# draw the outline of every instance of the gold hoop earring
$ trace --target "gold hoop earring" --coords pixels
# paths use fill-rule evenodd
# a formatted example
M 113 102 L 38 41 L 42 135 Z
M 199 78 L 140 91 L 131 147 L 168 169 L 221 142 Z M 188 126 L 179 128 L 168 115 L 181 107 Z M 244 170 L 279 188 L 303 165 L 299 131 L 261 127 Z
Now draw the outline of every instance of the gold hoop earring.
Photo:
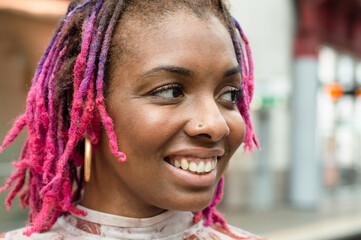
M 87 135 L 85 138 L 85 143 L 84 160 L 84 178 L 85 182 L 89 182 L 91 174 L 91 170 L 92 152 L 92 145 Z

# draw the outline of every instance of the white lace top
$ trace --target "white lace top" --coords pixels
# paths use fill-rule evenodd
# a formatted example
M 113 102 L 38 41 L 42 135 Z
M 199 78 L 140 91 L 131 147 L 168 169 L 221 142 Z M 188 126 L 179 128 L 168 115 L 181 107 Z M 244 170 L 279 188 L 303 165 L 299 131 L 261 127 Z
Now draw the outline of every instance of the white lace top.
M 17 240 L 98 240 L 135 239 L 140 240 L 151 239 L 174 240 L 229 240 L 233 239 L 252 240 L 261 240 L 263 239 L 234 227 L 230 226 L 230 231 L 225 230 L 218 225 L 214 225 L 207 227 L 204 226 L 202 221 L 196 224 L 191 223 L 193 215 L 191 212 L 171 211 L 167 211 L 154 217 L 148 218 L 131 218 L 108 214 L 92 210 L 79 206 L 80 209 L 84 210 L 88 213 L 86 217 L 75 215 L 60 217 L 50 231 L 43 233 L 33 233 L 30 238 L 23 235 L 24 228 L 9 232 L 5 234 L 0 234 L 0 239 Z

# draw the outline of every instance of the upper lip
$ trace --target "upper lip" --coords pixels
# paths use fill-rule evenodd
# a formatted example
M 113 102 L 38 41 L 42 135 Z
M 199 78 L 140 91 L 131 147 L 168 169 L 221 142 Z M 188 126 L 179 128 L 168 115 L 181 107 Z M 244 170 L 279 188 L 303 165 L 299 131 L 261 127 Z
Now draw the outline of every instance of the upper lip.
M 219 157 L 223 156 L 225 154 L 225 150 L 221 148 L 184 148 L 186 149 L 181 149 L 170 152 L 167 156 L 177 155 L 180 156 L 191 156 L 199 158 L 207 158 L 216 156 Z

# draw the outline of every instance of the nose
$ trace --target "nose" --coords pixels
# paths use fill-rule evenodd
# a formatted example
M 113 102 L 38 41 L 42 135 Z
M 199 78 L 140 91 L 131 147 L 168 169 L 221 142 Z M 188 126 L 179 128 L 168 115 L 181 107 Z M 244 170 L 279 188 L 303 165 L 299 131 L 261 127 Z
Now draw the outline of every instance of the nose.
M 230 129 L 225 118 L 213 98 L 212 97 L 212 101 L 208 101 L 205 99 L 198 101 L 193 106 L 190 119 L 185 126 L 184 130 L 187 135 L 191 137 L 199 136 L 208 139 L 213 142 L 217 142 L 226 136 L 230 135 Z

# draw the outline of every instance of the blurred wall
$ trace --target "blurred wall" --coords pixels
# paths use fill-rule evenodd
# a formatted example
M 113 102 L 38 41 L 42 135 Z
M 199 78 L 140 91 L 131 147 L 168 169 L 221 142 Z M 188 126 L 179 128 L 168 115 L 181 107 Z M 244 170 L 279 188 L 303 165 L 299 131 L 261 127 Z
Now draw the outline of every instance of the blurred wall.
M 270 0 L 266 1 L 258 0 L 249 1 L 245 0 L 230 0 L 231 12 L 239 21 L 250 42 L 252 48 L 255 68 L 255 95 L 252 107 L 252 111 L 255 131 L 260 141 L 262 151 L 255 150 L 255 154 L 244 153 L 240 148 L 234 158 L 232 170 L 229 172 L 226 195 L 226 200 L 230 205 L 245 208 L 263 209 L 270 208 L 275 204 L 283 204 L 286 200 L 287 192 L 288 172 L 290 161 L 290 150 L 289 135 L 290 125 L 289 102 L 291 87 L 291 78 L 293 59 L 293 39 L 295 20 L 293 1 L 285 0 Z
M 42 12 L 39 4 L 35 0 L 32 6 L 29 0 L 26 2 L 19 0 L 14 2 L 6 1 L 0 1 L 0 114 L 0 139 L 3 140 L 7 132 L 11 127 L 13 122 L 18 116 L 24 112 L 25 108 L 27 91 L 30 87 L 32 78 L 38 62 L 42 56 L 56 26 L 60 15 L 53 11 L 47 11 L 49 8 L 46 3 Z M 14 201 L 14 205 L 10 212 L 7 212 L 3 203 L 8 192 L 0 194 L 0 232 L 19 227 L 24 225 L 27 212 L 20 209 L 17 197 Z M 27 132 L 25 130 L 15 142 L 0 154 L 0 182 L 1 187 L 13 169 L 10 162 L 17 160 Z M 65 13 L 64 3 L 57 9 Z

